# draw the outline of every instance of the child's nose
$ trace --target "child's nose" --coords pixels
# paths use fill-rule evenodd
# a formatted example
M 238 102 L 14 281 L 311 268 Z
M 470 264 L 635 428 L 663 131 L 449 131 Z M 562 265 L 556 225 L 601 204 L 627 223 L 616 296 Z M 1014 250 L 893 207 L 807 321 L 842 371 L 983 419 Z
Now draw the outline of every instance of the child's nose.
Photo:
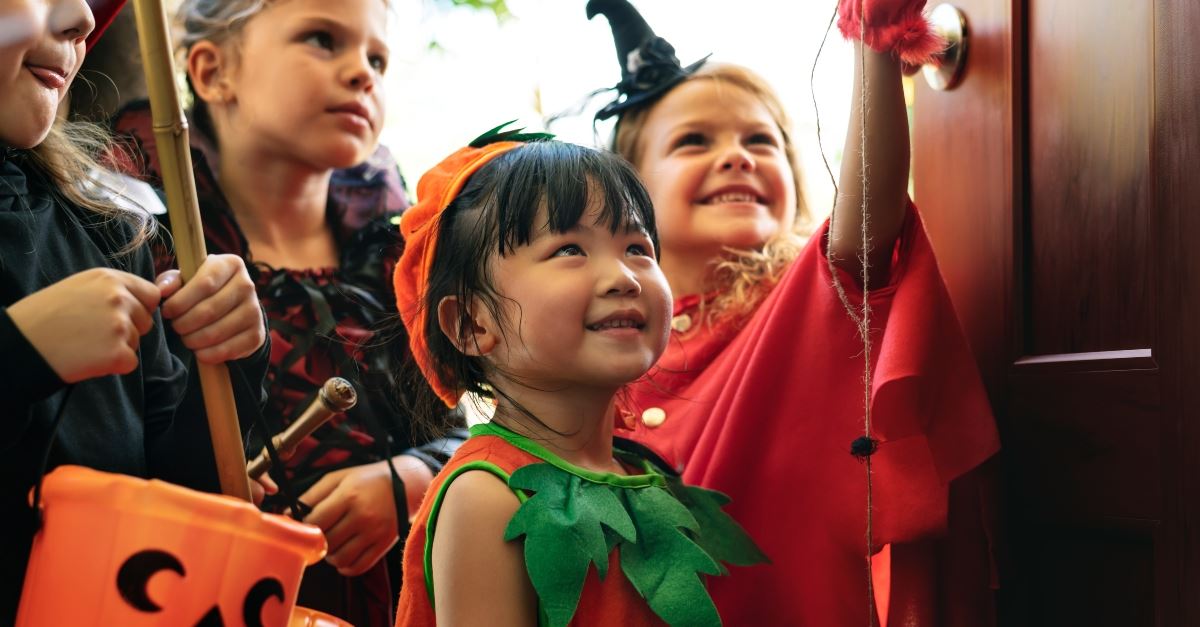
M 355 54 L 343 71 L 344 73 L 343 80 L 351 89 L 369 91 L 374 85 L 375 78 L 375 73 L 370 60 L 365 54 Z
M 94 19 L 91 8 L 85 0 L 60 0 L 53 4 L 47 21 L 47 25 L 50 33 L 67 40 L 83 40 L 95 27 Z
M 604 292 L 606 296 L 611 296 L 632 297 L 641 294 L 641 286 L 634 273 L 623 263 L 618 262 L 613 265 L 608 277 L 605 278 Z
M 750 172 L 754 170 L 756 165 L 753 157 L 743 146 L 737 145 L 728 148 L 723 152 L 719 161 L 719 168 L 723 171 L 737 171 Z

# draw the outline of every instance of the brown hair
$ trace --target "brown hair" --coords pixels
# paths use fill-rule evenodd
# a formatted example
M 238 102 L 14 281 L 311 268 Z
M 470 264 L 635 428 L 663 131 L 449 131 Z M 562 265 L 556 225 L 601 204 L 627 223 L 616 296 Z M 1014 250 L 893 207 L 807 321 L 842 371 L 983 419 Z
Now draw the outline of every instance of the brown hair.
M 801 173 L 792 134 L 792 123 L 778 95 L 762 77 L 746 67 L 732 64 L 708 63 L 683 81 L 708 80 L 742 89 L 760 100 L 774 120 L 782 135 L 784 152 L 791 167 L 796 188 L 796 217 L 791 230 L 776 234 L 759 249 L 727 249 L 728 256 L 714 262 L 714 283 L 720 294 L 711 302 L 704 304 L 708 321 L 725 317 L 741 317 L 752 312 L 779 280 L 786 269 L 799 253 L 812 229 L 811 216 L 800 183 Z M 653 104 L 624 112 L 620 117 L 613 138 L 612 149 L 623 156 L 637 168 L 643 147 L 639 141 L 649 113 L 653 108 Z
M 186 56 L 197 42 L 208 40 L 221 47 L 230 42 L 236 46 L 238 38 L 246 23 L 276 0 L 181 0 L 174 17 L 182 31 L 178 39 L 178 54 L 183 67 L 187 67 Z M 190 76 L 186 76 L 186 82 L 191 98 L 192 117 L 199 130 L 213 142 L 218 142 L 206 103 L 195 95 Z

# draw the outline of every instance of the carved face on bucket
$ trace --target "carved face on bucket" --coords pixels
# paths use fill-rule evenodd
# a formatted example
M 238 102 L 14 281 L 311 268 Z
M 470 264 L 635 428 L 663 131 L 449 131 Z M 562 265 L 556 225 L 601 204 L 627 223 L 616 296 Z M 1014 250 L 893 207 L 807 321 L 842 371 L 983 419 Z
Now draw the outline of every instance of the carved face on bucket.
M 60 466 L 45 477 L 41 503 L 43 525 L 33 540 L 17 621 L 17 625 L 119 625 L 126 627 L 169 625 L 262 625 L 288 625 L 304 569 L 324 556 L 327 546 L 319 528 L 258 510 L 253 504 L 228 497 L 201 493 L 168 483 L 101 472 L 77 466 Z
M 168 552 L 155 549 L 146 549 L 131 556 L 122 564 L 117 574 L 117 588 L 122 599 L 130 606 L 141 613 L 156 614 L 163 611 L 164 607 L 155 602 L 150 595 L 150 582 L 155 575 L 168 571 L 186 579 L 187 571 L 178 558 Z M 233 611 L 247 627 L 263 627 L 264 623 L 262 612 L 269 599 L 275 598 L 278 605 L 285 601 L 285 592 L 282 582 L 278 579 L 270 576 L 258 579 L 246 592 L 244 601 L 240 608 L 228 608 L 224 610 L 216 603 L 202 616 L 197 617 L 195 623 L 198 627 L 237 624 L 238 620 L 227 622 L 224 617 L 224 613 Z

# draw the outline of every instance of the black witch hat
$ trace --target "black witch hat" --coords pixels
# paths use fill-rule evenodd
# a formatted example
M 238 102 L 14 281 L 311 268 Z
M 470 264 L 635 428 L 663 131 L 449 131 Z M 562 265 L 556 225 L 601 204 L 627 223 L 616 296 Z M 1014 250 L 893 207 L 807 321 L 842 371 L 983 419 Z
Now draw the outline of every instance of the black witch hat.
M 614 88 L 617 92 L 617 98 L 599 111 L 594 117 L 598 120 L 604 120 L 628 110 L 651 102 L 700 68 L 707 61 L 708 55 L 685 68 L 681 65 L 672 46 L 665 39 L 658 37 L 635 8 L 626 0 L 589 0 L 586 9 L 588 20 L 600 13 L 607 18 L 612 30 L 618 59 L 622 73 L 622 79 Z

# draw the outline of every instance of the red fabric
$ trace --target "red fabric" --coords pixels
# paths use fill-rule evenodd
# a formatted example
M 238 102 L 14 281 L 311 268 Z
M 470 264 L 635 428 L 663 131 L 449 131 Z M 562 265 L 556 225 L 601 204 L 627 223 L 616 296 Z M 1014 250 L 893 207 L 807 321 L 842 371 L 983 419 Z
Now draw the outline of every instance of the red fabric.
M 425 583 L 424 555 L 427 525 L 435 498 L 445 480 L 458 468 L 471 461 L 485 461 L 495 464 L 510 475 L 521 466 L 544 462 L 538 458 L 513 446 L 498 436 L 485 435 L 472 437 L 464 443 L 433 481 L 416 516 L 405 545 L 403 567 L 404 578 L 398 605 L 396 627 L 436 625 L 435 614 Z M 610 556 L 608 575 L 601 581 L 594 565 L 589 566 L 578 608 L 569 625 L 607 627 L 639 627 L 665 624 L 655 614 L 623 575 L 618 560 L 619 554 L 615 550 Z
M 630 435 L 682 467 L 685 482 L 727 493 L 733 500 L 726 510 L 745 527 L 773 564 L 732 570 L 732 575 L 710 580 L 712 594 L 726 624 L 868 625 L 865 465 L 848 453 L 852 441 L 863 434 L 862 343 L 834 290 L 820 244 L 826 235 L 822 228 L 753 315 L 745 322 L 715 327 L 696 323 L 685 333 L 675 333 L 656 370 L 634 385 L 629 398 L 634 415 L 651 406 L 665 409 L 666 421 L 655 429 L 640 423 Z M 889 286 L 871 292 L 874 371 L 872 435 L 882 441 L 873 459 L 873 534 L 876 549 L 887 543 L 909 543 L 946 534 L 948 484 L 998 451 L 998 439 L 985 392 L 914 207 L 901 235 Z M 853 302 L 862 302 L 853 280 L 841 275 Z M 893 568 L 892 581 L 909 576 Z
M 894 52 L 899 59 L 910 66 L 917 66 L 933 61 L 934 56 L 945 48 L 945 41 L 932 31 L 922 12 L 927 0 L 840 0 L 838 11 L 838 27 L 845 38 L 855 40 L 862 39 L 867 46 L 878 52 Z
M 484 145 L 480 148 L 466 147 L 459 149 L 423 175 L 418 184 L 417 194 L 418 202 L 404 213 L 401 222 L 401 232 L 405 242 L 405 250 L 394 271 L 393 284 L 399 313 L 408 332 L 412 357 L 432 388 L 448 407 L 455 408 L 462 391 L 446 384 L 446 379 L 433 364 L 425 338 L 425 313 L 423 303 L 428 281 L 428 275 L 435 253 L 441 214 L 460 192 L 472 174 L 496 157 L 524 144 L 518 142 L 502 141 Z
M 99 39 L 125 4 L 126 0 L 89 0 L 88 3 L 92 11 L 95 24 L 93 31 L 85 38 L 86 49 L 90 50 Z

